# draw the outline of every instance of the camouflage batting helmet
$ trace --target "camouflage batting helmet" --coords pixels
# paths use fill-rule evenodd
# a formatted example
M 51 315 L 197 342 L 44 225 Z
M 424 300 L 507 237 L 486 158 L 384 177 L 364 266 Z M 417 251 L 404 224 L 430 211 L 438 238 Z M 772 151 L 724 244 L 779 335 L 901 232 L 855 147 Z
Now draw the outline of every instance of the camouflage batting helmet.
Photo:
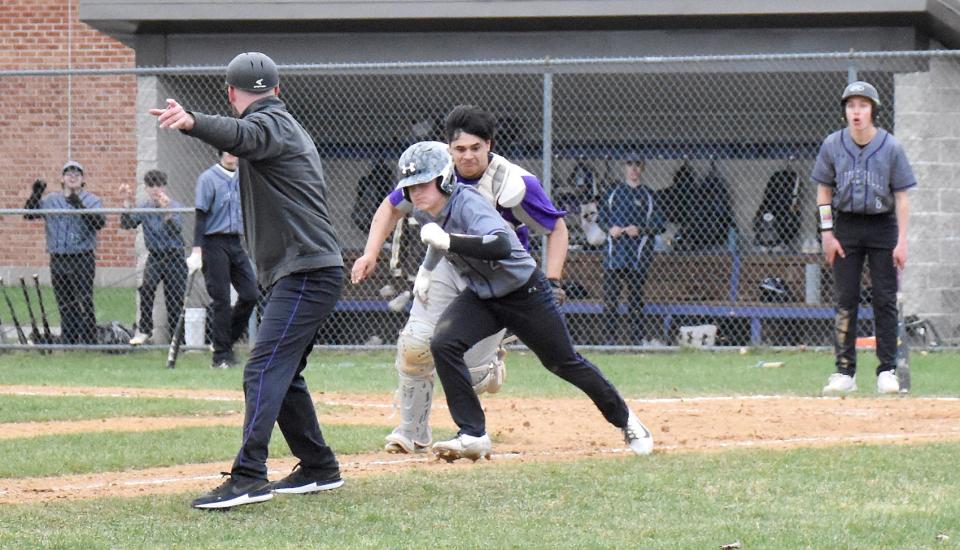
M 398 164 L 401 178 L 397 185 L 397 189 L 403 189 L 409 201 L 407 187 L 436 180 L 439 189 L 446 194 L 450 194 L 454 189 L 453 164 L 446 144 L 433 141 L 425 141 L 416 143 L 405 150 L 400 157 Z
M 841 105 L 845 105 L 848 98 L 855 96 L 865 97 L 871 101 L 875 107 L 879 107 L 881 104 L 877 90 L 873 85 L 864 81 L 857 81 L 847 85 L 843 92 L 841 99 Z
M 238 89 L 254 92 L 264 92 L 273 88 L 279 84 L 279 73 L 276 65 L 270 57 L 260 52 L 246 52 L 238 55 L 229 63 L 226 73 L 226 83 Z

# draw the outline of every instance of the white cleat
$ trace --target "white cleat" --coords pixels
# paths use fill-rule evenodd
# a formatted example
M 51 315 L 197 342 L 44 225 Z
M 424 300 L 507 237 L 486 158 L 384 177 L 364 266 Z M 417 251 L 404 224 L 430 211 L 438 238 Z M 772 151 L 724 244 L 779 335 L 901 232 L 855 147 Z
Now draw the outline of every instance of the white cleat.
M 129 341 L 129 344 L 134 346 L 141 345 L 145 344 L 150 342 L 151 338 L 151 334 L 142 333 L 138 331 Z
M 881 394 L 892 394 L 899 393 L 900 385 L 897 377 L 894 371 L 888 370 L 880 373 L 877 378 L 877 392 Z
M 622 429 L 625 441 L 630 449 L 637 455 L 647 455 L 652 453 L 654 445 L 652 435 L 648 429 L 643 425 L 633 411 L 630 409 L 627 426 Z
M 857 387 L 854 378 L 851 376 L 840 373 L 835 373 L 830 375 L 827 385 L 822 390 L 823 393 L 846 393 L 856 391 Z
M 386 443 L 384 448 L 388 453 L 401 454 L 409 454 L 424 453 L 428 451 L 429 443 L 425 445 L 416 442 L 395 431 L 385 437 Z
M 437 457 L 451 462 L 460 458 L 466 458 L 476 461 L 482 458 L 490 459 L 492 446 L 490 438 L 487 434 L 477 437 L 464 434 L 461 434 L 452 439 L 435 443 L 432 448 L 434 453 Z

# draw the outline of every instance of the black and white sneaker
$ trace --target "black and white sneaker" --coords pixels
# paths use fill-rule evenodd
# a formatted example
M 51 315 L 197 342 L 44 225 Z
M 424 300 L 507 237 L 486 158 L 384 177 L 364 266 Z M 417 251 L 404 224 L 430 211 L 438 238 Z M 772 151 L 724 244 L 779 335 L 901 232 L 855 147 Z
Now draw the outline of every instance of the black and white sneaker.
M 654 445 L 652 434 L 642 423 L 632 410 L 630 410 L 627 425 L 622 430 L 624 435 L 624 439 L 631 451 L 638 455 L 647 455 L 652 453 Z
M 241 505 L 266 501 L 272 498 L 269 481 L 265 480 L 238 476 L 234 477 L 230 473 L 224 472 L 222 474 L 229 477 L 222 484 L 213 490 L 193 500 L 192 507 L 206 509 L 223 509 Z
M 270 488 L 274 493 L 289 494 L 302 494 L 336 489 L 344 484 L 338 468 L 330 470 L 307 470 L 301 467 L 301 463 L 297 463 L 291 473 L 282 479 L 270 484 Z

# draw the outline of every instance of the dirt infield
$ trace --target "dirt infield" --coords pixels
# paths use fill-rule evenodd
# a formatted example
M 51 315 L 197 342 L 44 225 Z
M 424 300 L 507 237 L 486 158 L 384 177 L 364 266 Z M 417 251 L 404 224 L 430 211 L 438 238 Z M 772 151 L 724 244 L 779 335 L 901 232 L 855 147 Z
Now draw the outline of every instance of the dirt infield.
M 907 444 L 923 442 L 960 440 L 960 398 L 814 398 L 775 396 L 713 397 L 711 398 L 628 400 L 654 434 L 657 453 L 710 452 L 733 448 L 781 448 L 851 444 Z M 410 470 L 479 467 L 491 468 L 509 462 L 557 461 L 591 457 L 626 456 L 619 430 L 609 425 L 587 399 L 512 398 L 498 395 L 483 398 L 490 433 L 495 441 L 492 461 L 445 463 L 424 455 L 393 455 L 383 452 L 339 457 L 346 478 Z M 199 491 L 209 489 L 230 465 L 229 461 L 127 471 L 56 477 L 0 480 L 0 503 L 22 503 Z M 192 426 L 242 425 L 241 414 L 19 423 L 0 425 L 0 438 L 111 431 L 150 431 Z M 395 423 L 389 395 L 319 393 L 314 396 L 321 408 L 321 425 L 383 425 L 385 436 Z M 241 392 L 110 388 L 0 386 L 0 394 L 147 397 L 168 397 L 243 401 Z M 444 403 L 436 402 L 432 422 L 435 427 L 454 427 Z M 296 462 L 292 459 L 271 460 L 271 478 L 285 474 Z

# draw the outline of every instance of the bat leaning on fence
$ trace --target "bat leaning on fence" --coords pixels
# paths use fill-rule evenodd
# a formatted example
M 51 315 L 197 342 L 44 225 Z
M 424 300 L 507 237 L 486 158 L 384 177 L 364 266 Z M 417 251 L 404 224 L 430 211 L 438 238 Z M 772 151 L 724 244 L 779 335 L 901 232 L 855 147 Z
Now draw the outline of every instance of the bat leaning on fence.
M 9 297 L 2 277 L 0 277 L 0 291 L 2 291 L 5 301 L 9 309 L 11 316 L 18 338 L 18 342 L 22 345 L 27 345 L 28 341 L 16 315 L 13 305 Z
M 909 362 L 909 346 L 907 341 L 906 326 L 903 307 L 904 301 L 902 290 L 900 287 L 900 278 L 898 272 L 897 307 L 897 338 L 896 361 L 896 373 L 899 384 L 899 389 L 900 393 L 909 393 L 911 385 L 910 369 Z
M 39 281 L 39 274 L 33 274 L 34 287 L 36 291 L 38 304 L 40 310 L 44 333 L 43 334 L 45 342 L 49 344 L 54 343 L 47 316 L 44 304 Z
M 179 351 L 184 339 L 186 307 L 187 301 L 192 291 L 196 272 L 189 273 L 184 296 L 183 303 L 179 313 L 178 319 L 171 340 L 168 352 L 167 363 L 166 365 L 168 369 L 174 369 L 179 355 Z
M 28 312 L 32 332 L 29 339 L 34 345 L 46 343 L 42 334 L 40 333 L 32 307 L 32 302 L 30 298 L 27 285 L 24 278 L 20 277 L 19 281 L 23 294 Z

